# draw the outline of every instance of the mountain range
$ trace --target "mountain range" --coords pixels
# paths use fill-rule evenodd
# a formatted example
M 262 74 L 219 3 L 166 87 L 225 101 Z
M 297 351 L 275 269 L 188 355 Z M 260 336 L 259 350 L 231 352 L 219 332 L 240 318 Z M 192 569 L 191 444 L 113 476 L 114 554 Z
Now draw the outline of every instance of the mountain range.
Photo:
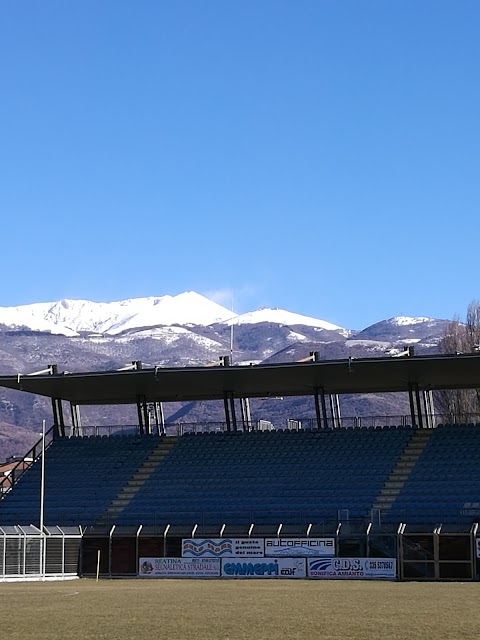
M 64 300 L 48 303 L 39 303 L 10 307 L 0 307 L 0 324 L 11 329 L 19 329 L 24 328 L 72 337 L 87 333 L 115 335 L 147 327 L 181 325 L 188 326 L 209 326 L 217 323 L 234 324 L 255 324 L 263 322 L 271 322 L 279 324 L 301 324 L 328 330 L 342 331 L 342 328 L 332 323 L 279 309 L 262 309 L 241 315 L 235 313 L 192 290 L 175 296 L 150 297 L 111 302 L 94 302 L 86 300 Z
M 0 308 L 0 374 L 30 373 L 44 369 L 49 363 L 56 363 L 60 371 L 91 371 L 119 369 L 134 360 L 141 360 L 145 366 L 205 366 L 217 361 L 221 355 L 230 354 L 234 365 L 297 361 L 307 357 L 311 351 L 318 351 L 321 359 L 398 355 L 408 346 L 415 345 L 416 354 L 435 353 L 449 320 L 399 316 L 381 321 L 361 330 L 346 328 L 327 321 L 280 309 L 260 309 L 239 315 L 192 290 L 173 296 L 150 297 L 112 302 L 94 302 L 86 300 L 68 300 Z M 50 400 L 0 388 L 0 422 L 3 426 L 3 436 L 0 440 L 0 457 L 13 449 L 21 453 L 29 432 L 36 440 L 42 419 L 52 422 Z M 342 397 L 342 415 L 408 415 L 408 399 L 394 394 L 380 396 Z M 256 400 L 252 404 L 252 419 L 270 419 L 278 426 L 283 426 L 287 418 L 314 417 L 313 399 L 305 398 L 286 398 L 280 402 Z M 171 404 L 165 410 L 166 420 L 188 422 L 223 420 L 223 407 L 218 403 Z M 135 424 L 136 407 L 91 407 L 82 409 L 83 424 Z

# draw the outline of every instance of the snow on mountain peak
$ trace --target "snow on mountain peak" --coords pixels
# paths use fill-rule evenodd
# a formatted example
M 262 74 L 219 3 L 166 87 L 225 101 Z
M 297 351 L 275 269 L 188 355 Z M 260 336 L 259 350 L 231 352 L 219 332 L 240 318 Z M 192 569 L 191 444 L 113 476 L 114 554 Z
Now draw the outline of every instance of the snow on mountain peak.
M 191 291 L 174 296 L 136 298 L 112 302 L 94 302 L 86 300 L 78 300 L 66 299 L 55 302 L 30 304 L 13 307 L 0 307 L 0 324 L 14 328 L 24 327 L 35 330 L 52 332 L 72 336 L 84 331 L 89 332 L 117 334 L 133 328 L 148 327 L 159 325 L 207 325 L 226 320 L 232 316 L 231 311 L 195 292 Z
M 427 322 L 431 322 L 434 320 L 429 317 L 419 317 L 401 316 L 392 317 L 388 322 L 393 325 L 400 326 L 405 326 L 419 324 Z
M 0 307 L 0 324 L 14 328 L 24 327 L 32 330 L 45 331 L 71 336 L 78 335 L 82 332 L 116 335 L 128 331 L 154 327 L 175 325 L 190 326 L 198 325 L 207 326 L 218 323 L 233 324 L 254 324 L 264 322 L 287 325 L 304 325 L 323 330 L 339 331 L 343 333 L 347 331 L 333 323 L 277 308 L 265 308 L 239 315 L 194 291 L 187 291 L 174 296 L 170 295 L 135 298 L 111 302 L 96 302 L 80 299 L 63 299 L 55 302 L 37 303 L 12 307 Z
M 229 325 L 238 324 L 253 324 L 265 322 L 288 325 L 304 325 L 327 330 L 339 331 L 343 331 L 342 327 L 326 321 L 277 308 L 262 308 L 255 311 L 242 314 L 230 319 L 226 320 L 225 324 Z

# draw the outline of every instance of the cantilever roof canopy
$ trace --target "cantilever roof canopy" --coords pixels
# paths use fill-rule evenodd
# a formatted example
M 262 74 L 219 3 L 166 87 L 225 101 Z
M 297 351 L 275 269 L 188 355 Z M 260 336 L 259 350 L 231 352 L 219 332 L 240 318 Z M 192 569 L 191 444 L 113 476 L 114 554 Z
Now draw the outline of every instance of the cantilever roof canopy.
M 424 389 L 480 388 L 480 354 L 451 356 L 417 356 L 413 357 L 354 359 L 300 363 L 222 367 L 155 368 L 126 371 L 0 376 L 0 386 L 67 401 L 80 405 L 135 404 L 141 396 L 148 402 L 164 402 L 224 399 L 226 393 L 239 397 L 304 396 L 313 394 L 315 389 L 323 389 L 325 393 L 346 394 L 408 391 L 412 384 Z

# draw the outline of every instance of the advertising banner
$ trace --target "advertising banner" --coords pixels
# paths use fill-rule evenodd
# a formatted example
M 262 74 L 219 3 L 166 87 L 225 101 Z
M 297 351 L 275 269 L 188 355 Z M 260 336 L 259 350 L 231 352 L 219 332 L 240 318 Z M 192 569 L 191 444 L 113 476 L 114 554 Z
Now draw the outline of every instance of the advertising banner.
M 302 558 L 283 558 L 267 559 L 256 561 L 249 558 L 224 558 L 222 561 L 222 571 L 221 576 L 226 577 L 259 578 L 306 578 L 306 561 Z
M 396 579 L 396 560 L 392 558 L 333 558 L 329 559 L 321 558 L 310 558 L 307 560 L 308 568 L 308 576 L 314 578 L 353 579 L 372 579 L 376 578 L 391 579 Z
M 210 538 L 208 539 L 192 538 L 182 540 L 182 557 L 192 557 L 199 558 L 210 557 L 214 558 L 249 557 L 264 557 L 264 540 L 253 538 Z
M 303 556 L 326 557 L 335 555 L 335 538 L 285 538 L 279 537 L 277 538 L 265 538 L 265 556 L 284 557 Z
M 178 558 L 139 558 L 139 576 L 146 577 L 219 577 L 221 568 L 220 563 L 220 559 Z

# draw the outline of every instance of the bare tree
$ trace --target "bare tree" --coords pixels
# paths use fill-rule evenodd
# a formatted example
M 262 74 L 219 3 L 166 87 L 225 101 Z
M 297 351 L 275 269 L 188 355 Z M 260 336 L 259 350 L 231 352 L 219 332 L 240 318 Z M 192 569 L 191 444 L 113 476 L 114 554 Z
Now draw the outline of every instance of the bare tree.
M 474 300 L 468 305 L 465 324 L 457 316 L 448 325 L 439 346 L 440 353 L 449 354 L 472 353 L 480 351 L 480 301 Z M 450 422 L 464 422 L 477 421 L 480 415 L 480 389 L 473 390 L 469 389 L 462 389 L 458 390 L 441 390 L 436 395 L 436 400 L 440 413 L 444 415 L 446 420 Z

